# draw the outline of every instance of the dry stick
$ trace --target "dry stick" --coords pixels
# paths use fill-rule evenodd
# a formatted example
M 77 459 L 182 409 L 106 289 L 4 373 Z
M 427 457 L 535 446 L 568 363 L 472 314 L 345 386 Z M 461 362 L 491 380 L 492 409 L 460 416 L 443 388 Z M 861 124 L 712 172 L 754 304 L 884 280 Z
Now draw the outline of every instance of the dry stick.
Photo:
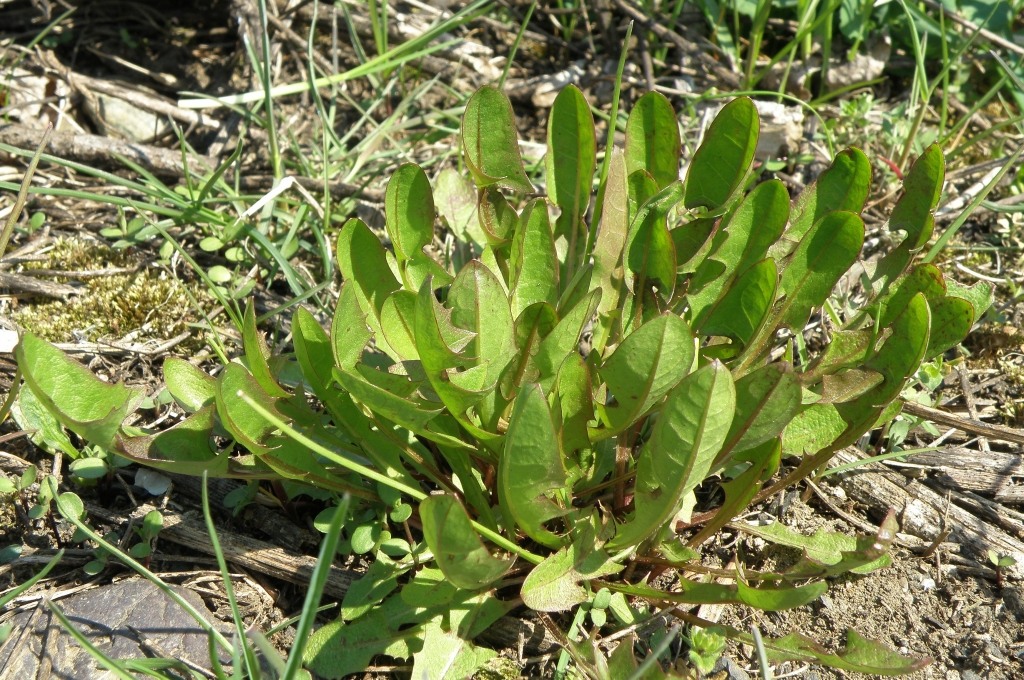
M 922 0 L 923 4 L 931 10 L 942 13 L 953 22 L 973 32 L 977 32 L 980 36 L 993 43 L 1003 48 L 1020 55 L 1024 55 L 1024 47 L 1006 39 L 962 17 L 943 6 L 933 0 Z
M 181 177 L 183 173 L 183 159 L 180 150 L 123 141 L 97 135 L 56 132 L 51 139 L 50 148 L 55 156 L 89 164 L 122 167 L 115 157 L 122 156 L 161 177 Z M 18 124 L 0 125 L 0 142 L 18 148 L 30 148 L 38 134 L 38 130 Z M 216 165 L 212 160 L 198 154 L 189 154 L 187 158 L 190 171 L 196 174 L 204 174 Z
M 667 28 L 656 18 L 647 14 L 626 0 L 613 0 L 614 4 L 628 16 L 662 40 L 669 42 L 687 53 L 694 53 L 694 42 Z M 721 49 L 706 39 L 700 38 L 697 53 L 698 57 L 713 74 L 722 80 L 721 86 L 725 89 L 731 88 L 738 89 L 740 84 L 739 77 L 712 57 L 709 52 L 715 52 L 727 58 Z
M 903 407 L 903 411 L 911 415 L 927 419 L 939 424 L 959 429 L 965 432 L 1002 441 L 1024 444 L 1024 432 L 1018 429 L 999 425 L 990 424 L 971 418 L 966 418 L 913 402 L 906 402 Z

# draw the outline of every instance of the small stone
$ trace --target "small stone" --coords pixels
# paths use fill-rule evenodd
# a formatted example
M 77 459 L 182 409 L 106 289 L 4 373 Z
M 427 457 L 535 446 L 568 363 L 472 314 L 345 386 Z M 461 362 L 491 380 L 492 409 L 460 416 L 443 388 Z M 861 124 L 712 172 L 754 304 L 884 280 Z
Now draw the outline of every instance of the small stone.
M 734 661 L 730 657 L 721 656 L 713 669 L 711 675 L 719 674 L 724 672 L 726 674 L 723 680 L 750 680 L 750 676 Z

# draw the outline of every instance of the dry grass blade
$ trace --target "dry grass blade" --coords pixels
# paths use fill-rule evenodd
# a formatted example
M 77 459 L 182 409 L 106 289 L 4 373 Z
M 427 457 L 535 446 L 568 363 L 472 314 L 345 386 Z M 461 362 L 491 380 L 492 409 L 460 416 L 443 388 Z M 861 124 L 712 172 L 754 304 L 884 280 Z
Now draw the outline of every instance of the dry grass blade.
M 0 235 L 0 258 L 2 258 L 8 244 L 15 225 L 27 200 L 29 188 L 43 150 L 47 144 L 53 131 L 52 124 L 48 124 L 25 173 L 16 201 Z

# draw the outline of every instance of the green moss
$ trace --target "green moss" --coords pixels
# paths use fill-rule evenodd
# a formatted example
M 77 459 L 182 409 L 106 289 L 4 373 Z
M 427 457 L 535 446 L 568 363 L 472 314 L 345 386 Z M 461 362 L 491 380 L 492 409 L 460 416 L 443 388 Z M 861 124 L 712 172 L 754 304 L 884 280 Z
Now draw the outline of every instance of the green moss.
M 23 307 L 13 314 L 13 320 L 22 327 L 52 342 L 117 340 L 135 332 L 132 341 L 138 343 L 148 340 L 162 341 L 175 337 L 187 329 L 189 323 L 197 321 L 198 317 L 189 298 L 189 293 L 202 304 L 210 301 L 205 289 L 195 284 L 185 284 L 161 270 L 143 267 L 131 273 L 84 278 L 82 292 L 66 300 L 38 301 Z M 57 242 L 45 261 L 27 264 L 26 268 L 65 270 L 70 272 L 130 268 L 139 261 L 130 254 L 98 243 L 69 239 Z
M 513 660 L 503 656 L 498 656 L 493 658 L 473 675 L 475 680 L 507 680 L 521 677 L 522 669 Z

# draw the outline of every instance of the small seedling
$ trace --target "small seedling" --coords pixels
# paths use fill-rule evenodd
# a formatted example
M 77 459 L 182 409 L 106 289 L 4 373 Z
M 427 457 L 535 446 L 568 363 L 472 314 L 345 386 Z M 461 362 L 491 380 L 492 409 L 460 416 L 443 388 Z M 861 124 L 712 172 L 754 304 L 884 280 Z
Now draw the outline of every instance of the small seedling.
M 1003 585 L 1003 569 L 1014 566 L 1018 563 L 1013 556 L 1002 554 L 990 549 L 987 554 L 990 562 L 995 568 L 997 588 L 1002 589 Z

